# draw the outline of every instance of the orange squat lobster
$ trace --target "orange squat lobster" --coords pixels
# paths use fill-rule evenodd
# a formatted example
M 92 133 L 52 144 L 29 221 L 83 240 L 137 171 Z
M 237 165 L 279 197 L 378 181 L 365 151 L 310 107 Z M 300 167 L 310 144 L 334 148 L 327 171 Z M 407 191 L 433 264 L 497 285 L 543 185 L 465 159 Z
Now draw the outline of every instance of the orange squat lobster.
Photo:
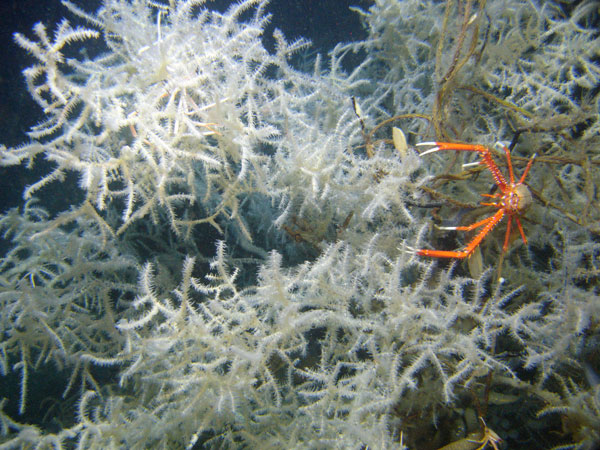
M 498 209 L 495 214 L 468 226 L 446 227 L 438 227 L 444 230 L 454 230 L 469 231 L 482 227 L 481 231 L 467 244 L 463 250 L 457 251 L 427 250 L 428 249 L 414 250 L 415 254 L 423 256 L 446 258 L 465 258 L 469 257 L 485 237 L 504 217 L 508 215 L 508 221 L 503 248 L 503 253 L 508 249 L 512 220 L 515 220 L 524 243 L 528 244 L 519 217 L 532 203 L 532 194 L 524 182 L 536 155 L 530 159 L 519 181 L 515 182 L 509 148 L 503 146 L 506 156 L 510 179 L 508 183 L 493 159 L 490 151 L 487 147 L 480 145 L 438 142 L 424 142 L 416 145 L 423 146 L 435 146 L 421 154 L 420 156 L 444 150 L 466 151 L 477 152 L 482 156 L 479 164 L 485 164 L 491 173 L 500 192 L 492 195 L 487 194 L 480 195 L 498 200 L 492 203 L 482 201 L 480 205 L 494 206 Z

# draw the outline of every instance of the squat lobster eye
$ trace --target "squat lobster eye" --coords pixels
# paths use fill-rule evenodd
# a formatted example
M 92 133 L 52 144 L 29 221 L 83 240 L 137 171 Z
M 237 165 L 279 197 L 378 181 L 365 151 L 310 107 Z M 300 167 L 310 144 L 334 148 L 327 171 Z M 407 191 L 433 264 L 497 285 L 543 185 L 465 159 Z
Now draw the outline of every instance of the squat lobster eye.
M 509 181 L 507 181 L 493 159 L 491 152 L 487 147 L 479 145 L 439 142 L 424 142 L 416 145 L 421 146 L 434 146 L 423 152 L 421 156 L 431 153 L 446 150 L 478 152 L 481 158 L 480 164 L 485 164 L 491 173 L 500 192 L 492 195 L 486 194 L 481 195 L 497 200 L 493 202 L 482 202 L 481 205 L 493 206 L 497 208 L 496 214 L 468 226 L 446 227 L 439 227 L 445 230 L 455 230 L 468 231 L 482 227 L 481 231 L 467 244 L 463 250 L 457 251 L 427 250 L 429 249 L 414 250 L 415 254 L 424 256 L 446 258 L 464 258 L 469 257 L 485 237 L 504 217 L 508 215 L 508 219 L 503 248 L 503 253 L 508 249 L 512 222 L 514 218 L 524 243 L 528 243 L 519 217 L 532 203 L 532 195 L 527 186 L 523 184 L 535 158 L 535 153 L 530 159 L 520 179 L 515 182 L 510 152 L 507 147 L 503 147 L 506 155 L 509 174 Z

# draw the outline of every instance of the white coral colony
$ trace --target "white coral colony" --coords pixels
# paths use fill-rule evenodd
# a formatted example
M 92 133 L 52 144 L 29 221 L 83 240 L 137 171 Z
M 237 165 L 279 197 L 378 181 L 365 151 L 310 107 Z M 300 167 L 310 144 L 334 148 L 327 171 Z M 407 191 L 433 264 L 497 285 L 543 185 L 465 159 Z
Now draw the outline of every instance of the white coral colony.
M 220 13 L 204 0 L 104 0 L 96 13 L 75 2 L 63 1 L 70 18 L 15 34 L 16 42 L 34 57 L 33 66 L 24 70 L 26 88 L 45 114 L 20 148 L 0 148 L 0 165 L 36 167 L 42 156 L 50 169 L 25 188 L 23 204 L 0 215 L 6 247 L 0 261 L 0 372 L 5 399 L 0 400 L 0 449 L 11 448 L 320 448 L 522 448 L 535 437 L 537 447 L 592 449 L 600 445 L 599 386 L 584 375 L 597 368 L 600 309 L 597 286 L 600 263 L 597 197 L 600 69 L 596 3 L 584 1 L 570 7 L 563 2 L 375 0 L 368 10 L 353 8 L 363 22 L 365 40 L 337 44 L 326 56 L 314 53 L 305 39 L 288 42 L 281 31 L 268 32 L 268 1 L 239 0 Z M 496 275 L 503 237 L 490 232 L 480 249 L 480 273 L 470 276 L 465 264 L 433 260 L 412 254 L 406 248 L 459 248 L 470 236 L 438 233 L 432 224 L 455 228 L 477 221 L 479 193 L 491 193 L 489 180 L 466 152 L 439 152 L 422 159 L 414 149 L 415 142 L 469 142 L 492 148 L 494 141 L 510 141 L 516 133 L 520 139 L 510 155 L 519 174 L 535 152 L 539 155 L 526 181 L 533 200 L 526 216 L 527 245 L 506 247 L 501 280 Z M 52 370 L 63 396 L 35 390 Z M 274 39 L 274 50 L 268 52 L 262 39 Z

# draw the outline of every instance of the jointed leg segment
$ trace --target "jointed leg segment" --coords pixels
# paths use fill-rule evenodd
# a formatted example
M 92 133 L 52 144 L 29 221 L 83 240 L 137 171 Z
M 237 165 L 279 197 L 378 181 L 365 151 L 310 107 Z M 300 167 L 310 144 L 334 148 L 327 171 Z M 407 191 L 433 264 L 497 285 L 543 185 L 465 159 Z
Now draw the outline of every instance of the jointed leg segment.
M 415 252 L 417 255 L 433 257 L 452 258 L 468 258 L 481 242 L 486 235 L 501 221 L 504 216 L 504 210 L 499 209 L 494 215 L 472 225 L 464 227 L 449 227 L 445 229 L 463 230 L 468 231 L 479 227 L 480 226 L 484 226 L 480 232 L 467 244 L 463 250 L 459 251 L 446 251 L 422 249 Z

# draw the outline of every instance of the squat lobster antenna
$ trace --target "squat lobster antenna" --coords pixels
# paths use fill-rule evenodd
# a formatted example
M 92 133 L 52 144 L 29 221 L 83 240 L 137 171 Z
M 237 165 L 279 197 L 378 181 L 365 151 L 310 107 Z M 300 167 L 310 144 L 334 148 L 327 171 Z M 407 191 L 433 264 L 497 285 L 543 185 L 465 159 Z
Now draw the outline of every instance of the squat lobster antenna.
M 481 227 L 479 233 L 467 244 L 463 250 L 457 251 L 428 250 L 424 249 L 414 251 L 415 254 L 425 256 L 447 258 L 465 258 L 470 256 L 489 232 L 506 216 L 509 217 L 502 251 L 505 252 L 508 248 L 512 222 L 514 218 L 524 243 L 528 244 L 519 217 L 532 204 L 532 196 L 524 181 L 529 172 L 535 158 L 535 153 L 530 159 L 518 183 L 515 180 L 509 148 L 503 146 L 506 156 L 509 175 L 509 181 L 507 181 L 495 162 L 489 148 L 481 145 L 440 142 L 422 142 L 416 146 L 434 146 L 420 154 L 421 156 L 445 150 L 478 152 L 482 160 L 474 164 L 485 164 L 495 180 L 500 192 L 492 195 L 488 194 L 482 194 L 483 196 L 497 199 L 497 202 L 482 202 L 481 204 L 498 208 L 495 214 L 468 226 L 446 227 L 438 227 L 439 229 L 450 230 L 470 231 Z

